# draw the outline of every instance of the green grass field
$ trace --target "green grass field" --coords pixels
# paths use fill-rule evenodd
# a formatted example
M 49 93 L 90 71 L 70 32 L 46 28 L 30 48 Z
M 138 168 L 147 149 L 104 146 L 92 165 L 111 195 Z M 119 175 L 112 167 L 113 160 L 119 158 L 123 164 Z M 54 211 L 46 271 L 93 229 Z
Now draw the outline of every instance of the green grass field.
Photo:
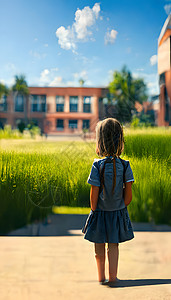
M 89 202 L 90 186 L 87 182 L 87 180 L 94 158 L 98 157 L 95 153 L 95 142 L 75 141 L 70 141 L 62 142 L 19 140 L 0 140 L 0 199 L 1 203 L 0 218 L 0 234 L 4 234 L 12 230 L 25 225 L 37 219 L 42 220 L 48 213 L 62 213 L 62 206 L 69 207 L 78 207 L 88 207 L 83 211 L 89 212 Z M 135 181 L 132 186 L 133 192 L 133 199 L 128 208 L 130 216 L 132 221 L 153 221 L 157 224 L 163 223 L 171 225 L 170 165 L 171 157 L 170 151 L 171 147 L 171 130 L 163 128 L 148 128 L 135 130 L 125 129 L 125 147 L 124 152 L 121 157 L 125 159 L 129 159 L 134 175 Z M 78 213 L 82 211 L 77 209 Z M 64 210 L 66 214 L 66 207 Z

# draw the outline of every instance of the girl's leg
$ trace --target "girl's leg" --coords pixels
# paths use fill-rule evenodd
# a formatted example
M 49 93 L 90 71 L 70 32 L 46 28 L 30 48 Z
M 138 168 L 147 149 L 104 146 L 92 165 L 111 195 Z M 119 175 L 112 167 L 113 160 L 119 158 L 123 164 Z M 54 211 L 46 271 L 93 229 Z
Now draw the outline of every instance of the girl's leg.
M 107 251 L 109 264 L 109 281 L 115 281 L 117 276 L 118 263 L 119 253 L 119 247 L 118 243 L 108 243 L 108 247 Z
M 100 282 L 101 282 L 105 280 L 105 243 L 97 243 L 93 244 L 95 245 L 95 256 L 97 264 L 98 274 L 99 283 Z

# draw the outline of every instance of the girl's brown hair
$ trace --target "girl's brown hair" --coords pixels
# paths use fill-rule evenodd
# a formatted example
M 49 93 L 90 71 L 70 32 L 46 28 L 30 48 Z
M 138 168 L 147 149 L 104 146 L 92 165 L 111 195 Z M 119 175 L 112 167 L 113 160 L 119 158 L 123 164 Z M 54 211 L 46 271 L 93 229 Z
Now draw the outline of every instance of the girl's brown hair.
M 124 149 L 124 141 L 123 128 L 119 121 L 117 119 L 113 118 L 107 118 L 103 120 L 98 122 L 96 126 L 96 153 L 100 156 L 112 156 L 113 158 L 114 179 L 113 190 L 112 190 L 114 193 L 114 189 L 116 184 L 116 172 L 115 157 L 119 157 L 123 151 Z M 105 160 L 104 166 L 102 170 L 101 177 L 101 183 L 104 189 L 104 173 L 105 165 L 106 161 Z

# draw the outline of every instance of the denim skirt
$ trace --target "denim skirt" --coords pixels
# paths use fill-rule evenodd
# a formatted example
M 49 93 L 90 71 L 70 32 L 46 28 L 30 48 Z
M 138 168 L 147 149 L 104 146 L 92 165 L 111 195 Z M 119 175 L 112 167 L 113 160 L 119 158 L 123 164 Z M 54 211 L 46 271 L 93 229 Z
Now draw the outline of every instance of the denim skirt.
M 124 208 L 119 210 L 111 211 L 106 211 L 99 209 L 97 209 L 94 211 L 91 210 L 88 216 L 82 229 L 82 231 L 85 235 L 83 237 L 91 242 L 98 243 L 120 243 L 134 238 L 134 235 L 131 222 L 129 216 L 128 212 L 127 207 Z

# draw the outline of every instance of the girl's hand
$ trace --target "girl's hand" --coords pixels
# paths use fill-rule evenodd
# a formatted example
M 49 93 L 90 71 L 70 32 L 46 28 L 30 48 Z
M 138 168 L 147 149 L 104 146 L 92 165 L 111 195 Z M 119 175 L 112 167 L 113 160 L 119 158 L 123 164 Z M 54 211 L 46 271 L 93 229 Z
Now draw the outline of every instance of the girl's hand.
M 132 200 L 132 185 L 133 181 L 129 182 L 127 182 L 125 183 L 124 196 L 124 202 L 126 206 L 128 206 Z
M 96 209 L 98 200 L 99 192 L 99 187 L 97 186 L 91 185 L 90 195 L 90 199 L 91 209 L 94 211 Z

